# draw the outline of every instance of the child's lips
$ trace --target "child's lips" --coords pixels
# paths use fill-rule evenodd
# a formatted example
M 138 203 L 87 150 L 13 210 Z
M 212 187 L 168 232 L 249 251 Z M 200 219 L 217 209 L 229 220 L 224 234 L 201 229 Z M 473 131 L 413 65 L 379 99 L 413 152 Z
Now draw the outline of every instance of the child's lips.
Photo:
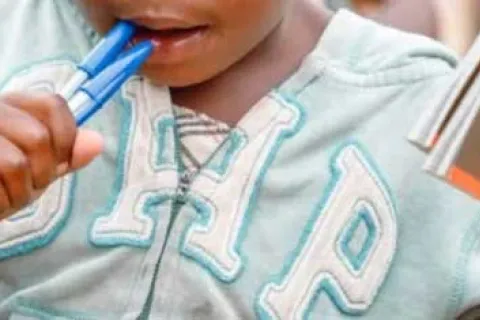
M 183 60 L 187 57 L 193 55 L 201 49 L 201 43 L 206 34 L 209 29 L 209 27 L 205 25 L 198 25 L 200 26 L 184 27 L 175 27 L 156 30 L 139 26 L 133 39 L 133 43 L 137 43 L 141 41 L 148 40 L 152 41 L 156 45 L 156 50 L 149 61 L 162 63 L 177 62 Z
M 151 40 L 161 42 L 161 46 L 177 42 L 182 41 L 190 37 L 203 32 L 209 27 L 206 26 L 194 26 L 196 27 L 180 28 L 172 28 L 157 30 L 150 29 L 142 27 L 138 28 L 134 37 L 134 41 Z

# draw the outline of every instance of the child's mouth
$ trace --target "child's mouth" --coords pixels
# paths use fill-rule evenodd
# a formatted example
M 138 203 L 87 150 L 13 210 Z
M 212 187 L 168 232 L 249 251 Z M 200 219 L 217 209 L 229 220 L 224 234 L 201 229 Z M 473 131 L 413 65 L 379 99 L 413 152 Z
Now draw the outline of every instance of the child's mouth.
M 155 53 L 149 61 L 154 61 L 162 63 L 177 62 L 183 60 L 187 57 L 202 49 L 202 41 L 210 27 L 206 25 L 199 25 L 199 26 L 158 29 L 152 29 L 141 26 L 139 26 L 133 39 L 133 43 L 137 43 L 141 41 L 148 40 L 152 41 L 156 47 Z
M 143 38 L 145 39 L 150 38 L 154 40 L 156 39 L 166 41 L 172 41 L 184 39 L 197 33 L 205 31 L 207 28 L 207 26 L 194 26 L 196 27 L 182 28 L 173 28 L 158 30 L 154 30 L 143 27 L 138 27 L 135 38 Z
M 186 41 L 190 38 L 198 36 L 204 33 L 208 28 L 208 26 L 193 26 L 195 27 L 181 28 L 171 28 L 159 30 L 155 30 L 143 27 L 138 27 L 136 34 L 134 38 L 134 42 L 138 42 L 144 40 L 150 40 L 154 42 L 159 46 L 171 46 L 177 43 Z

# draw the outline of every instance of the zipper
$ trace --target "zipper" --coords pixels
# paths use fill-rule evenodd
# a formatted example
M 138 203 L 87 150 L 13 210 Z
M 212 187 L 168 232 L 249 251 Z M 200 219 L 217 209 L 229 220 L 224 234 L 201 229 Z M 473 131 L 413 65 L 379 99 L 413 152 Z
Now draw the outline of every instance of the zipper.
M 140 320 L 145 320 L 149 319 L 149 317 L 153 301 L 155 290 L 155 285 L 161 263 L 163 259 L 167 244 L 170 238 L 171 233 L 176 219 L 183 205 L 187 203 L 187 198 L 191 183 L 193 179 L 194 173 L 187 170 L 185 170 L 179 175 L 178 184 L 173 201 L 171 212 L 171 217 L 166 230 L 165 238 L 160 254 L 159 258 L 156 265 L 149 292 L 143 310 L 141 314 L 138 318 Z
M 184 172 L 180 174 L 179 182 L 177 190 L 176 195 L 175 203 L 181 207 L 183 205 L 187 202 L 187 197 L 190 187 L 192 181 L 193 173 L 187 170 L 184 171 Z

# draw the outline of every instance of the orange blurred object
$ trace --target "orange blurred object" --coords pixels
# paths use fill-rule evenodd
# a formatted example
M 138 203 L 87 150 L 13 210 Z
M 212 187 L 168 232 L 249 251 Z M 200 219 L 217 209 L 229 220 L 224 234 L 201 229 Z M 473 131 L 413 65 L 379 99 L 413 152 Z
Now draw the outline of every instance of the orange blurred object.
M 378 10 L 384 5 L 386 1 L 384 0 L 351 0 L 352 9 L 359 13 L 359 14 L 367 16 L 373 14 Z

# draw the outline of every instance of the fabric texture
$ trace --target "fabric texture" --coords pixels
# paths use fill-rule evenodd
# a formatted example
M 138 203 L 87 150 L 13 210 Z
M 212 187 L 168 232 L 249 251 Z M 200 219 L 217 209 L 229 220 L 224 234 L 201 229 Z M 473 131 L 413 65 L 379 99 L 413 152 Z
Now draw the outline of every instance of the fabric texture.
M 192 118 L 189 112 L 172 107 L 168 88 L 153 87 L 146 78 L 134 77 L 111 102 L 86 125 L 105 135 L 106 149 L 103 155 L 87 168 L 54 184 L 40 201 L 0 224 L 0 319 L 352 319 L 448 319 L 479 300 L 479 203 L 421 171 L 425 155 L 407 141 L 406 136 L 431 98 L 441 91 L 457 60 L 451 52 L 432 40 L 383 27 L 341 9 L 331 22 L 314 51 L 307 56 L 297 72 L 257 103 L 235 128 L 229 129 L 201 116 Z M 35 89 L 57 91 L 70 77 L 76 64 L 99 39 L 69 1 L 43 0 L 0 1 L 0 62 L 0 91 Z M 202 167 L 186 174 L 181 159 L 182 144 L 193 154 Z M 189 121 L 201 121 L 201 135 L 191 134 L 196 128 Z

